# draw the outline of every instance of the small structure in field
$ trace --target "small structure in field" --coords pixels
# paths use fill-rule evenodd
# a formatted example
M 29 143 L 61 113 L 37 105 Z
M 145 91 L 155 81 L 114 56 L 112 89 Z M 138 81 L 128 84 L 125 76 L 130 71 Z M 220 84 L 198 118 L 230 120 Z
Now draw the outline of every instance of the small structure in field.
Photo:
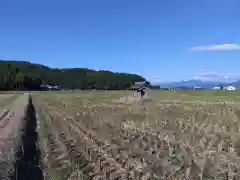
M 227 86 L 222 88 L 224 89 L 222 90 L 229 91 L 235 91 L 237 89 L 233 86 Z
M 194 85 L 193 90 L 200 90 L 205 89 L 199 86 L 195 86 Z
M 133 93 L 135 97 L 139 97 L 140 96 L 141 98 L 147 95 L 148 85 L 149 84 L 145 81 L 141 82 L 135 82 L 135 83 L 131 88 L 133 91 Z
M 60 90 L 60 86 L 58 85 L 54 85 L 42 84 L 41 86 L 40 84 L 40 89 L 46 91 L 52 91 L 52 90 L 56 91 Z
M 211 88 L 214 90 L 221 90 L 221 87 L 216 86 L 216 87 Z

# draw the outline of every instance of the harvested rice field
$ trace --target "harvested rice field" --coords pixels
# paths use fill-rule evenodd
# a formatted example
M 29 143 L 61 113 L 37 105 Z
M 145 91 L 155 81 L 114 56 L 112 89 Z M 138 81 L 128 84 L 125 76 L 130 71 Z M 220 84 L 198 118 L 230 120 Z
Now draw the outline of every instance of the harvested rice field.
M 9 110 L 1 119 L 1 141 L 0 148 L 2 157 L 0 167 L 0 179 L 15 179 L 78 180 L 174 180 L 188 179 L 193 180 L 236 180 L 240 179 L 240 98 L 237 94 L 195 93 L 182 93 L 150 92 L 147 97 L 140 99 L 132 96 L 130 91 L 109 91 L 93 92 L 35 92 L 31 94 L 20 94 L 0 107 L 7 106 Z M 0 104 L 11 95 L 1 95 Z
M 207 179 L 240 179 L 240 126 L 239 122 L 240 114 L 240 99 L 236 96 L 203 96 L 199 94 L 183 94 L 155 92 L 151 93 L 145 98 L 141 100 L 132 96 L 131 92 L 99 92 L 41 93 L 34 95 L 34 103 L 39 121 L 39 144 L 42 154 L 42 168 L 46 179 L 117 179 L 150 180 Z

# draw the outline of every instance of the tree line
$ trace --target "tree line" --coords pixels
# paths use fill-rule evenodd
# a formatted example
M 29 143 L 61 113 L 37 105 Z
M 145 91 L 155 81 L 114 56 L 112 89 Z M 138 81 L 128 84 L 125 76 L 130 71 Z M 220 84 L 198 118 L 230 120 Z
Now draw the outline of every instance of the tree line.
M 55 68 L 51 68 L 43 65 L 37 64 L 32 63 L 24 61 L 4 61 L 0 60 L 0 90 L 39 90 L 41 84 L 58 85 L 62 88 L 71 89 L 87 89 L 114 90 L 127 89 L 131 87 L 135 82 L 140 81 L 145 81 L 145 78 L 136 74 L 122 73 L 115 73 L 110 71 L 106 71 L 102 70 L 98 71 L 85 68 L 65 68 L 61 69 Z

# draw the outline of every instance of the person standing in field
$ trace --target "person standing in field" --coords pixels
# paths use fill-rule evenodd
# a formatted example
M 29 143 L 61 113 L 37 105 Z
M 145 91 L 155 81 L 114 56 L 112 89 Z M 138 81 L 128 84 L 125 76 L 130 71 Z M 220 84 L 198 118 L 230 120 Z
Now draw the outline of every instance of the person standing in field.
M 141 95 L 141 98 L 143 98 L 145 94 L 144 88 L 143 87 L 140 91 Z

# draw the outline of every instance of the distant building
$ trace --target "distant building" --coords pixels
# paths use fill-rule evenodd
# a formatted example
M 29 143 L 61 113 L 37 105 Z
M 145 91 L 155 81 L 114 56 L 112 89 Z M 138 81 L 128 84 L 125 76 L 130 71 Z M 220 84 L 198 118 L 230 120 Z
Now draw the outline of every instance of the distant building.
M 143 82 L 135 82 L 135 83 L 131 88 L 134 92 L 134 96 L 139 96 L 137 95 L 139 92 L 142 98 L 146 93 L 149 85 L 148 84 L 146 81 L 141 81 Z
M 222 88 L 224 89 L 222 90 L 231 91 L 235 91 L 237 89 L 233 86 L 226 86 Z
M 211 89 L 216 90 L 220 90 L 222 88 L 220 87 L 214 87 Z
M 131 85 L 131 89 L 136 91 L 139 90 L 143 89 L 148 87 L 148 85 L 146 81 L 141 81 L 143 82 L 135 82 L 135 83 L 132 87 Z
M 198 90 L 200 90 L 204 88 L 198 86 L 194 86 L 193 89 Z
M 60 86 L 55 85 L 55 86 L 44 84 L 42 85 L 40 85 L 41 90 L 60 90 Z

